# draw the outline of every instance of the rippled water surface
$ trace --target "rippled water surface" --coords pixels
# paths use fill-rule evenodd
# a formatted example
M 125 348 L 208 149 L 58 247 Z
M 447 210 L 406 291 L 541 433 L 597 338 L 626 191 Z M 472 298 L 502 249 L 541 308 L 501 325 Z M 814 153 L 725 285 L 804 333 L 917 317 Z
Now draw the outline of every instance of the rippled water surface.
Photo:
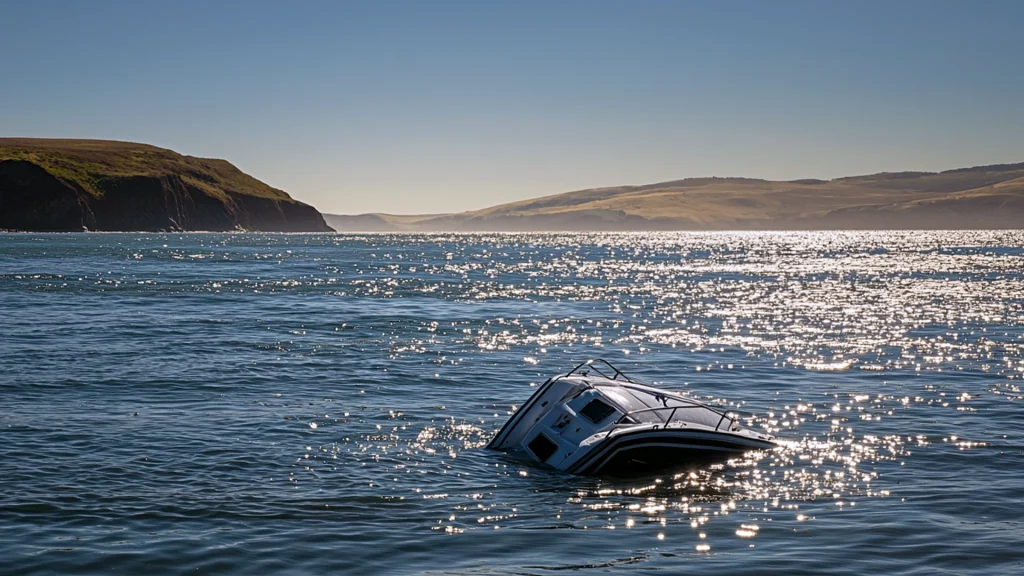
M 176 573 L 531 574 L 629 572 L 977 574 L 1024 573 L 1024 424 L 1021 387 L 1024 370 L 1024 233 L 1020 232 L 431 235 L 0 234 L 0 573 Z M 705 469 L 631 481 L 574 477 L 533 468 L 481 447 L 543 380 L 593 356 L 607 358 L 630 376 L 706 398 L 746 415 L 749 425 L 788 439 L 783 448 Z

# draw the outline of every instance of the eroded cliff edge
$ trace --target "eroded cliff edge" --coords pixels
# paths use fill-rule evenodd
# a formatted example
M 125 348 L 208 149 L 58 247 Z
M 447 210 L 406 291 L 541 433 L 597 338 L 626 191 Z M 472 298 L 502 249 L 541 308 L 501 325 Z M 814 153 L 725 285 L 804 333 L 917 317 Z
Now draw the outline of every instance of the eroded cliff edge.
M 197 158 L 144 144 L 89 140 L 19 139 L 0 139 L 0 229 L 35 231 L 231 231 L 332 232 L 316 209 L 248 175 L 224 160 Z

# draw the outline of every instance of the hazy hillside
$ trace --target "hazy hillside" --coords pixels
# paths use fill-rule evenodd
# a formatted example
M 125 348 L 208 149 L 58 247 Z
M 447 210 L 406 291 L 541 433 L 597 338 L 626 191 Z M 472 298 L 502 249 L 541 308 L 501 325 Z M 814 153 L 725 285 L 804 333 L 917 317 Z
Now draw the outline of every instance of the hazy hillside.
M 315 209 L 256 179 L 224 160 L 192 157 L 149 145 L 116 141 L 0 138 L 0 228 L 28 230 L 80 231 L 84 228 L 95 230 L 204 230 L 330 231 L 322 217 Z
M 773 181 L 741 178 L 697 178 L 640 186 L 628 186 L 583 190 L 501 205 L 482 210 L 452 214 L 413 216 L 370 214 L 351 216 L 324 215 L 330 225 L 338 230 L 397 231 L 666 230 L 958 229 L 965 228 L 1019 228 L 1024 226 L 1024 163 L 959 169 L 937 173 L 917 172 L 885 173 L 828 180 Z

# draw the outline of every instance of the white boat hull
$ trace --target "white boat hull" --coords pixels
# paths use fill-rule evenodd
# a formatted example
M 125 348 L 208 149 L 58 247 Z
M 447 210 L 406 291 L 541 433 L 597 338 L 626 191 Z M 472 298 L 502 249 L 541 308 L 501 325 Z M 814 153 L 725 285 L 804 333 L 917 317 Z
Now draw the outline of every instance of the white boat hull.
M 509 420 L 489 444 L 488 448 L 510 452 L 542 465 L 575 474 L 620 476 L 652 473 L 674 468 L 696 467 L 710 462 L 739 456 L 748 451 L 772 449 L 776 446 L 770 436 L 741 428 L 736 417 L 681 394 L 644 385 L 633 381 L 605 362 L 614 375 L 610 376 L 589 364 L 582 365 L 565 375 L 547 380 Z

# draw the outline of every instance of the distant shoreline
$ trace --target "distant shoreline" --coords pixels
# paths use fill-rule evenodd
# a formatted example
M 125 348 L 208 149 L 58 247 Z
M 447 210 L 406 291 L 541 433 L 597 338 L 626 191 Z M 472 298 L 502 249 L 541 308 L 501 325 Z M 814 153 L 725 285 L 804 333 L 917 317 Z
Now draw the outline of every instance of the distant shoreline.
M 409 230 L 381 231 L 352 230 L 328 232 L 262 232 L 258 231 L 226 232 L 203 230 L 179 231 L 157 231 L 147 230 L 125 231 L 98 231 L 76 232 L 19 230 L 0 230 L 0 235 L 14 235 L 39 236 L 44 235 L 77 236 L 130 234 L 135 235 L 216 235 L 247 236 L 251 235 L 294 236 L 330 236 L 399 235 L 403 236 L 434 235 L 474 236 L 493 235 L 565 235 L 588 234 L 627 235 L 662 234 L 671 235 L 691 235 L 768 234 L 772 235 L 841 233 L 848 234 L 924 232 L 1002 232 L 1007 233 L 1024 232 L 1024 228 L 982 228 L 968 229 L 874 229 L 794 230 L 605 230 L 598 231 L 574 230 L 524 231 L 414 231 Z
M 467 212 L 413 215 L 374 213 L 350 215 L 325 214 L 252 177 L 223 160 L 192 157 L 149 145 L 115 141 L 0 138 L 0 230 L 76 233 L 83 231 L 171 231 L 331 233 L 418 232 L 711 232 L 937 230 L 1014 230 L 1024 228 L 1024 163 L 983 166 L 936 172 L 896 172 L 830 179 L 802 179 L 782 181 L 723 177 L 691 178 L 653 184 L 598 188 L 562 193 Z
M 807 179 L 776 181 L 748 178 L 693 178 L 639 186 L 624 186 L 581 190 L 515 202 L 475 211 L 441 214 L 405 215 L 374 213 L 349 215 L 323 214 L 328 224 L 336 230 L 358 232 L 432 232 L 733 231 L 942 230 L 995 230 L 1024 228 L 1024 163 L 973 167 L 937 172 L 898 172 L 839 178 L 831 180 Z

